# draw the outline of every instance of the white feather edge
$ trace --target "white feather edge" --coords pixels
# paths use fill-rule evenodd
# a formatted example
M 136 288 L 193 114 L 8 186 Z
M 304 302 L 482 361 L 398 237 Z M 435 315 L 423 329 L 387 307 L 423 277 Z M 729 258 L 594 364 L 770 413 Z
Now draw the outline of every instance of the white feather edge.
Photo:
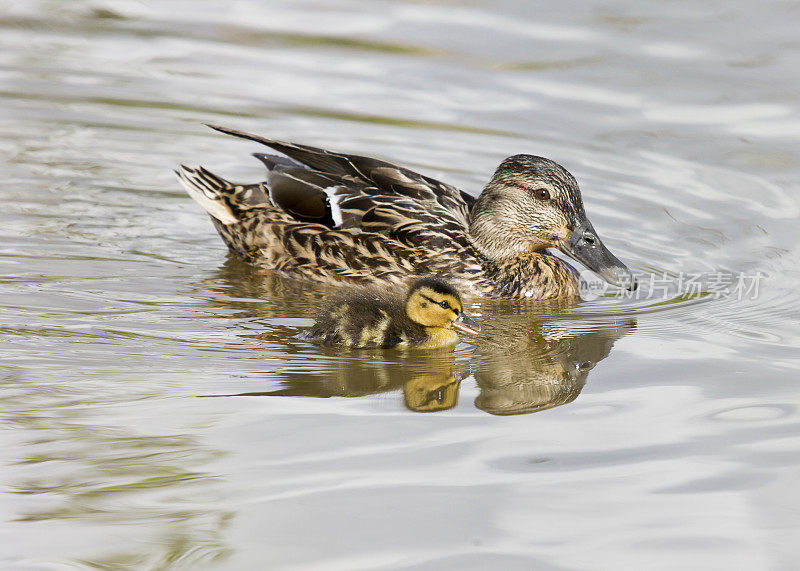
M 339 201 L 343 198 L 335 193 L 337 186 L 331 186 L 323 189 L 328 198 L 329 203 L 331 210 L 331 214 L 335 227 L 338 227 L 342 225 L 343 219 L 341 210 L 339 206 Z
M 182 170 L 176 173 L 179 181 L 192 199 L 202 206 L 207 213 L 219 221 L 223 224 L 228 225 L 239 222 L 239 220 L 226 205 L 219 200 L 208 196 L 206 188 L 195 181 L 184 171 Z

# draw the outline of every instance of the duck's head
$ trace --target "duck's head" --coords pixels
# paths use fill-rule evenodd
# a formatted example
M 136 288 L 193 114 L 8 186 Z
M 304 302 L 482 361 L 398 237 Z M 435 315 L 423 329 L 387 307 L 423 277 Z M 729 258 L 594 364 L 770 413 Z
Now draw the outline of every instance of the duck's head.
M 405 307 L 408 317 L 414 322 L 425 327 L 447 329 L 452 328 L 466 333 L 475 334 L 480 331 L 480 325 L 465 314 L 460 296 L 456 290 L 448 283 L 438 278 L 432 277 L 427 277 L 419 280 L 411 285 L 406 301 Z
M 633 290 L 637 285 L 631 271 L 604 246 L 586 215 L 578 185 L 575 179 L 565 168 L 546 158 L 531 155 L 519 154 L 505 159 L 498 168 L 473 207 L 470 233 L 481 252 L 490 259 L 499 261 L 516 258 L 530 252 L 555 247 L 585 265 L 611 284 Z

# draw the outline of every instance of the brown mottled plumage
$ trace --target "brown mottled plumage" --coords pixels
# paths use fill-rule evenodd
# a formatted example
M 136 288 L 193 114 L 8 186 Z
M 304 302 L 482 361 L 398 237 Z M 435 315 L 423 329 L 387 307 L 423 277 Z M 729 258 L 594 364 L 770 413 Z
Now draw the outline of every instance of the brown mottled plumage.
M 261 268 L 321 282 L 384 283 L 404 284 L 409 276 L 433 273 L 445 275 L 460 290 L 473 295 L 540 299 L 579 295 L 575 271 L 565 262 L 543 251 L 554 246 L 579 260 L 613 284 L 634 287 L 631 272 L 603 246 L 586 217 L 576 180 L 563 167 L 545 158 L 518 154 L 503 161 L 478 199 L 451 186 L 387 162 L 362 156 L 336 153 L 304 145 L 281 142 L 222 127 L 212 127 L 218 131 L 260 142 L 290 158 L 255 154 L 268 167 L 266 182 L 243 185 L 232 184 L 202 168 L 181 167 L 177 174 L 190 195 L 208 211 L 220 235 L 233 253 Z
M 469 333 L 478 333 L 480 326 L 463 313 L 461 298 L 456 290 L 443 280 L 427 276 L 413 283 L 404 297 L 393 296 L 384 289 L 359 287 L 343 292 L 327 302 L 319 314 L 315 323 L 306 333 L 307 338 L 329 345 L 338 345 L 351 348 L 381 348 L 402 347 L 435 348 L 454 344 L 459 340 L 454 328 Z

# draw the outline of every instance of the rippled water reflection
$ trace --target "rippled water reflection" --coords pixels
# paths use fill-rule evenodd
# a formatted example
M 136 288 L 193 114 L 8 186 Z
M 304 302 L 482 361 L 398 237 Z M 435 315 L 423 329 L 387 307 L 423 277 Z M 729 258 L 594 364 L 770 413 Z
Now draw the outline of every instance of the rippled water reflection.
M 700 5 L 489 2 L 151 2 L 35 0 L 3 7 L 0 32 L 0 427 L 0 564 L 17 568 L 327 567 L 332 568 L 702 568 L 793 569 L 797 558 L 798 382 L 800 235 L 796 5 L 777 2 Z M 262 174 L 250 143 L 227 139 L 202 127 L 203 122 L 220 123 L 290 140 L 381 157 L 477 192 L 502 158 L 521 151 L 545 155 L 567 166 L 579 180 L 589 216 L 608 247 L 644 279 L 640 296 L 592 295 L 578 305 L 472 300 L 486 334 L 451 351 L 345 353 L 313 346 L 298 337 L 329 288 L 260 275 L 227 256 L 208 220 L 178 186 L 170 171 L 178 162 L 201 163 L 233 179 L 253 180 Z M 762 276 L 756 296 L 686 290 L 686 276 Z

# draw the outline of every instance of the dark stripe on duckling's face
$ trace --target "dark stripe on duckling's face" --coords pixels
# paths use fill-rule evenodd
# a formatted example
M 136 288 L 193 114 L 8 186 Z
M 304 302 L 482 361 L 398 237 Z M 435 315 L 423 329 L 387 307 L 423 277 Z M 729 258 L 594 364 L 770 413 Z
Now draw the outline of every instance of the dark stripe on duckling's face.
M 439 301 L 433 299 L 421 293 L 420 292 L 420 296 L 428 301 L 433 304 L 439 305 L 441 307 L 446 310 L 452 310 L 457 317 L 461 310 L 460 303 L 457 307 L 453 307 L 447 299 Z
M 451 325 L 455 329 L 464 332 L 464 333 L 475 334 L 479 333 L 481 329 L 480 325 L 463 312 L 460 302 L 457 307 L 453 307 L 448 300 L 437 301 L 422 294 L 419 294 L 433 304 L 437 304 L 445 310 L 451 310 L 455 316 Z
M 437 291 L 428 285 L 427 280 L 420 280 L 410 291 L 406 304 L 406 312 L 409 318 L 416 323 L 425 327 L 449 328 L 451 324 L 456 318 L 461 309 L 461 303 L 458 294 L 444 293 Z
M 407 300 L 406 309 L 409 318 L 416 323 L 425 327 L 429 327 L 446 329 L 453 328 L 466 333 L 474 334 L 480 331 L 480 326 L 473 320 L 463 313 L 461 300 L 457 293 L 443 293 L 439 291 L 435 291 L 426 285 L 422 285 L 412 289 Z M 448 290 L 453 291 L 448 285 Z

